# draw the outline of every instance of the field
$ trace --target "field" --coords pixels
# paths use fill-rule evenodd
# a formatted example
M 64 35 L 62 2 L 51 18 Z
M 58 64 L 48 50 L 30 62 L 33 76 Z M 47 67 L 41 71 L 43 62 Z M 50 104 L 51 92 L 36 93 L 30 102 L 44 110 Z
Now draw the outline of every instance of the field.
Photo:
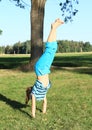
M 22 64 L 27 63 L 29 58 L 29 55 L 4 55 L 0 56 L 0 68 L 1 66 L 0 73 L 0 130 L 92 130 L 92 53 L 68 53 L 66 54 L 57 54 L 53 63 L 54 67 L 52 67 L 52 72 L 50 75 L 50 79 L 52 83 L 52 86 L 47 95 L 48 102 L 47 113 L 43 115 L 41 111 L 42 107 L 42 102 L 37 101 L 36 113 L 36 117 L 34 120 L 31 116 L 31 100 L 27 106 L 25 106 L 25 93 L 26 87 L 31 86 L 33 85 L 35 80 L 35 76 L 34 72 L 23 72 L 15 68 Z

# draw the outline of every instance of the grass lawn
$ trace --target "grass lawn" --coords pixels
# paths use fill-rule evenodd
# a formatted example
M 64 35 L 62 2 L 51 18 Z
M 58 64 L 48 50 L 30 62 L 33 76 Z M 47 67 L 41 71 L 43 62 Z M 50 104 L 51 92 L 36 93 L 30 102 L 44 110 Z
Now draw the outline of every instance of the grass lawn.
M 81 60 L 83 64 L 82 68 L 78 66 L 78 68 L 74 67 L 65 67 L 61 65 L 60 69 L 57 67 L 59 60 L 63 56 L 65 57 L 71 56 L 76 57 L 75 55 L 71 54 L 62 54 L 62 56 L 57 55 L 57 58 L 55 60 L 58 58 L 56 67 L 52 68 L 52 72 L 50 75 L 50 79 L 52 83 L 52 87 L 51 88 L 47 94 L 48 103 L 47 112 L 44 116 L 41 111 L 42 107 L 42 102 L 37 102 L 36 114 L 36 118 L 34 120 L 31 116 L 31 100 L 28 105 L 29 106 L 25 106 L 25 91 L 26 87 L 33 85 L 35 80 L 35 76 L 34 72 L 23 72 L 18 70 L 10 69 L 0 69 L 0 130 L 92 130 L 92 75 L 91 54 L 83 54 L 83 56 L 78 54 L 76 54 L 78 59 L 78 55 L 83 57 L 84 57 L 84 60 Z M 84 63 L 87 63 L 83 61 L 86 61 L 90 64 L 88 65 Z M 64 60 L 64 59 L 60 61 L 62 61 L 61 64 Z M 72 61 L 75 59 L 71 60 Z
M 87 52 L 83 53 L 57 53 L 53 63 L 54 66 L 63 67 L 86 67 L 84 66 L 88 67 L 92 67 L 92 52 Z M 0 55 L 0 69 L 11 69 L 16 68 L 20 66 L 29 62 L 30 58 L 30 54 L 24 55 L 26 54 L 9 54 L 11 55 L 7 54 L 6 55 L 2 54 L 4 55 Z

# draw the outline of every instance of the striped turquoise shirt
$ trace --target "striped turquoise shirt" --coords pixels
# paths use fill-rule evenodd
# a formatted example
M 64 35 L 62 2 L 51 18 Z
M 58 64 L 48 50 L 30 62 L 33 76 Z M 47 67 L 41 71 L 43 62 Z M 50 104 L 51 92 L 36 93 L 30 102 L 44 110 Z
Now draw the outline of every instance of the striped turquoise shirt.
M 43 100 L 46 95 L 47 92 L 50 87 L 51 87 L 51 83 L 48 83 L 50 84 L 46 87 L 44 87 L 42 83 L 38 80 L 36 80 L 36 81 L 32 89 L 32 90 L 31 94 L 35 94 L 34 95 L 37 101 L 38 100 Z

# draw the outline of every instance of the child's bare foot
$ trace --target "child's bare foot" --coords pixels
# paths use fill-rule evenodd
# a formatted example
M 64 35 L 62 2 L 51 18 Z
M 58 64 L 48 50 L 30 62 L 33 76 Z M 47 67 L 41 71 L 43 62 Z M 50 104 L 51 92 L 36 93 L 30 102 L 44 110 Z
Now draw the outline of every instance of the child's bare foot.
M 51 25 L 52 29 L 55 29 L 61 25 L 65 23 L 64 22 L 58 18 L 59 19 L 56 19 L 54 23 Z

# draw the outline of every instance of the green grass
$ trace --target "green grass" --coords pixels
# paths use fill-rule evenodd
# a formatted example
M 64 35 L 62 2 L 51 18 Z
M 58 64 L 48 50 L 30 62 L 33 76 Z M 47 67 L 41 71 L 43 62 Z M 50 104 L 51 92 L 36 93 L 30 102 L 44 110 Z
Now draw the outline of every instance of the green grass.
M 87 66 L 85 67 L 89 66 L 87 67 L 92 67 L 92 52 L 87 52 L 89 53 L 85 52 L 87 53 L 62 53 L 64 54 L 60 53 L 62 54 L 57 54 L 54 61 L 53 65 L 57 66 L 66 67 L 82 67 Z
M 11 55 L 5 54 L 7 55 L 1 55 L 0 58 L 0 69 L 11 69 L 16 68 L 20 66 L 29 62 L 30 56 L 31 55 L 27 55 L 21 54 L 23 55 L 19 54 L 9 54 Z
M 74 67 L 63 67 L 57 68 L 59 67 L 52 68 L 52 72 L 50 75 L 50 79 L 52 83 L 52 86 L 47 95 L 48 102 L 47 113 L 43 115 L 41 111 L 42 107 L 42 102 L 37 102 L 36 114 L 36 118 L 34 120 L 31 116 L 31 100 L 28 105 L 29 106 L 25 106 L 24 102 L 25 100 L 25 91 L 26 87 L 33 85 L 35 80 L 35 76 L 34 72 L 23 72 L 18 70 L 8 69 L 0 69 L 0 130 L 92 130 L 92 74 L 92 66 L 90 67 L 89 67 L 85 65 L 83 68 L 79 67 L 78 68 Z M 68 56 L 71 55 L 73 56 L 73 54 L 68 54 Z
M 84 67 L 84 66 L 88 67 L 92 67 L 92 52 L 87 52 L 83 53 L 60 53 L 62 54 L 58 53 L 60 54 L 57 53 L 53 63 L 54 66 L 65 67 Z M 29 63 L 30 57 L 30 56 L 28 53 L 27 55 L 21 54 L 14 54 L 10 55 L 12 54 L 8 55 L 9 54 L 5 55 L 0 55 L 0 69 L 11 69 L 16 68 L 24 64 Z

